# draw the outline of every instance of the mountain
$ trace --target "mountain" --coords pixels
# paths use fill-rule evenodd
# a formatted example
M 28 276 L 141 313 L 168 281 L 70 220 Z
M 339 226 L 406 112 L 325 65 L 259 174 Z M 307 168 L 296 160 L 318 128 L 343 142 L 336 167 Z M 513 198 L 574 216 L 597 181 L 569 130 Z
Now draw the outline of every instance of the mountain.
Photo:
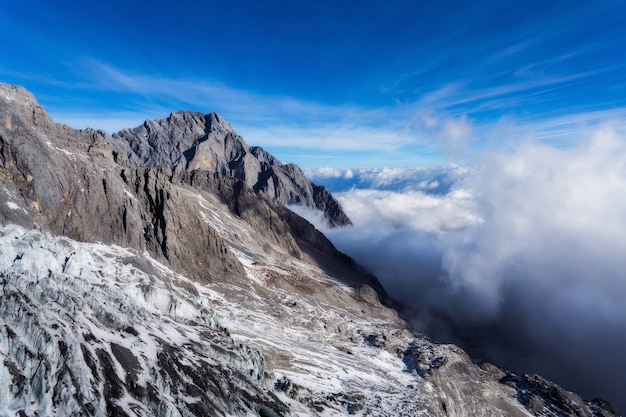
M 436 343 L 412 331 L 398 315 L 377 279 L 335 248 L 317 229 L 284 206 L 289 184 L 304 184 L 297 168 L 281 164 L 257 148 L 248 148 L 219 115 L 182 112 L 112 136 L 97 130 L 76 130 L 52 122 L 30 93 L 19 87 L 0 84 L 0 385 L 0 416 L 334 416 L 347 415 L 414 416 L 532 415 L 549 416 L 616 416 L 619 412 L 602 400 L 587 401 L 536 375 L 517 375 L 488 364 L 476 364 L 458 346 Z M 270 172 L 275 194 L 259 185 L 263 172 Z

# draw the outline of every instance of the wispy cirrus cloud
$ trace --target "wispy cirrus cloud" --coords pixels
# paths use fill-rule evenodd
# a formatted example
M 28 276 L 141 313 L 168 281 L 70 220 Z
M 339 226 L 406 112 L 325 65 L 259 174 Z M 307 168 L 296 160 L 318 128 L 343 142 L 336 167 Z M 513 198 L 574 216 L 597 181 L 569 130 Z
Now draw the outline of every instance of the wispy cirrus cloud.
M 401 155 L 414 155 L 413 164 L 425 163 L 431 165 L 427 160 L 434 152 L 434 146 L 417 141 L 415 135 L 405 130 L 410 107 L 394 105 L 387 108 L 369 108 L 351 104 L 330 105 L 283 96 L 263 95 L 230 87 L 222 83 L 190 78 L 174 78 L 165 76 L 127 72 L 91 59 L 85 61 L 84 68 L 90 81 L 82 87 L 100 91 L 105 94 L 116 94 L 125 104 L 126 108 L 119 110 L 112 109 L 105 112 L 92 112 L 59 110 L 50 112 L 60 121 L 77 127 L 91 127 L 102 128 L 110 132 L 140 124 L 145 118 L 166 117 L 172 110 L 189 109 L 205 112 L 216 111 L 225 116 L 249 143 L 285 151 L 287 160 L 296 155 L 312 161 L 312 155 L 306 155 L 308 151 L 331 153 L 351 153 L 356 157 L 365 159 L 372 158 L 381 152 L 387 153 L 387 161 L 403 159 Z
M 508 79 L 504 81 L 493 80 L 493 73 L 486 79 L 477 74 L 476 78 L 450 82 L 424 94 L 416 104 L 421 107 L 453 109 L 458 107 L 467 112 L 475 112 L 495 109 L 500 111 L 514 107 L 519 101 L 520 96 L 527 98 L 539 90 L 545 92 L 555 87 L 588 77 L 598 75 L 602 70 L 596 70 L 563 75 L 536 74 L 531 76 L 527 74 L 519 79 Z M 526 72 L 531 71 L 527 67 Z M 540 65 L 536 63 L 532 65 Z
M 292 119 L 296 116 L 303 118 L 300 123 L 321 122 L 340 122 L 365 126 L 375 124 L 383 118 L 389 116 L 389 112 L 378 109 L 371 109 L 354 105 L 328 105 L 286 96 L 264 95 L 231 87 L 221 82 L 192 77 L 176 77 L 127 72 L 94 60 L 90 59 L 85 61 L 85 67 L 91 72 L 90 79 L 94 80 L 93 87 L 101 90 L 140 95 L 156 99 L 163 98 L 178 104 L 196 107 L 217 107 L 232 117 L 257 123 L 269 123 L 280 120 L 284 123 L 299 124 Z
M 501 111 L 485 117 L 485 112 L 491 108 L 512 107 L 529 94 L 540 94 L 542 90 L 588 76 L 584 73 L 561 77 L 544 77 L 511 84 L 483 86 L 479 83 L 456 81 L 435 89 L 412 102 L 396 102 L 386 106 L 367 106 L 355 104 L 327 104 L 286 96 L 261 94 L 232 87 L 221 82 L 191 77 L 154 74 L 127 71 L 93 59 L 85 59 L 79 71 L 83 78 L 75 88 L 99 92 L 107 97 L 109 103 L 120 102 L 119 106 L 110 104 L 108 109 L 70 108 L 66 104 L 50 110 L 54 118 L 72 126 L 101 128 L 110 132 L 137 125 L 147 118 L 164 117 L 174 110 L 189 109 L 205 112 L 216 111 L 224 115 L 251 144 L 265 146 L 285 161 L 297 161 L 305 165 L 327 165 L 335 161 L 338 166 L 433 165 L 446 164 L 446 158 L 467 154 L 468 147 L 479 146 L 486 142 L 505 142 L 530 136 L 540 141 L 570 145 L 582 127 L 593 129 L 610 119 L 618 130 L 626 123 L 626 108 L 618 107 L 603 110 L 545 115 Z

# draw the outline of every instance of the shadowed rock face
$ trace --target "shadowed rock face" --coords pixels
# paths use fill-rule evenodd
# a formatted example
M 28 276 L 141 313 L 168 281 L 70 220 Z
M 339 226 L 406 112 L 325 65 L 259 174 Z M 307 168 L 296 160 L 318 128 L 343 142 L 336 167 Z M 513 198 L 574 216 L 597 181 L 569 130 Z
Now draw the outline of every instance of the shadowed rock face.
M 310 182 L 299 167 L 293 164 L 283 164 L 260 147 L 249 147 L 241 137 L 235 133 L 229 123 L 216 113 L 204 114 L 188 111 L 178 111 L 165 119 L 149 120 L 142 125 L 132 129 L 125 129 L 113 135 L 111 145 L 119 152 L 125 155 L 133 163 L 150 166 L 168 167 L 172 170 L 182 169 L 190 171 L 199 170 L 219 173 L 224 176 L 240 179 L 256 192 L 276 200 L 283 205 L 294 204 L 303 205 L 323 211 L 330 225 L 335 226 L 347 225 L 351 223 L 339 204 L 323 186 L 318 186 Z
M 168 169 L 124 166 L 115 164 L 106 133 L 92 130 L 77 131 L 54 123 L 36 103 L 29 93 L 13 87 L 2 87 L 13 94 L 13 100 L 0 100 L 0 109 L 3 121 L 0 125 L 0 176 L 3 180 L 4 190 L 0 190 L 2 224 L 14 223 L 29 227 L 35 226 L 82 241 L 100 241 L 148 251 L 158 259 L 165 261 L 175 268 L 186 272 L 201 282 L 245 276 L 244 270 L 216 232 L 205 224 L 196 208 L 196 197 L 173 186 L 170 181 L 171 173 Z M 14 108 L 16 102 L 22 104 Z
M 383 302 L 390 301 L 384 289 L 376 277 L 366 271 L 348 256 L 338 251 L 330 241 L 310 223 L 273 199 L 257 195 L 243 183 L 235 178 L 226 178 L 211 172 L 196 170 L 179 172 L 173 174 L 173 181 L 188 185 L 195 189 L 204 191 L 219 198 L 221 202 L 228 206 L 230 211 L 245 221 L 264 236 L 270 248 L 281 248 L 283 253 L 298 259 L 307 258 L 311 260 L 328 273 L 338 277 L 342 282 L 356 286 L 364 284 L 373 288 Z
M 236 215 L 244 219 L 258 230 L 267 250 L 278 247 L 285 256 L 302 258 L 301 245 L 307 252 L 309 247 L 333 260 L 328 266 L 343 268 L 350 273 L 350 282 L 370 284 L 385 294 L 377 280 L 358 268 L 354 262 L 336 250 L 332 244 L 310 224 L 285 208 L 276 197 L 265 192 L 254 193 L 245 181 L 262 166 L 274 169 L 294 184 L 304 183 L 326 208 L 328 213 L 344 213 L 325 189 L 313 186 L 295 165 L 283 165 L 259 148 L 250 149 L 221 117 L 213 113 L 206 116 L 189 112 L 174 113 L 168 120 L 148 121 L 141 127 L 132 130 L 135 138 L 146 136 L 147 143 L 138 139 L 122 143 L 102 131 L 73 129 L 54 123 L 28 91 L 18 87 L 2 85 L 0 105 L 0 175 L 4 186 L 0 193 L 0 220 L 3 224 L 14 223 L 28 228 L 37 227 L 81 241 L 98 241 L 146 250 L 158 259 L 202 282 L 238 280 L 245 279 L 245 273 L 239 261 L 216 230 L 210 227 L 202 216 L 202 200 L 215 195 Z M 132 146 L 135 151 L 122 152 L 113 150 L 109 144 Z M 211 149 L 190 155 L 184 152 L 195 147 Z M 178 168 L 183 160 L 187 169 Z
M 248 148 L 220 116 L 183 112 L 129 131 L 136 142 L 113 139 L 102 131 L 73 129 L 54 123 L 26 90 L 0 83 L 0 359 L 0 415 L 256 416 L 376 415 L 381 416 L 614 416 L 620 414 L 603 400 L 586 401 L 535 375 L 513 375 L 488 364 L 476 365 L 458 346 L 437 344 L 410 332 L 395 310 L 380 303 L 386 296 L 378 281 L 339 251 L 312 225 L 282 205 L 279 196 L 297 195 L 277 183 L 300 184 L 300 170 L 294 165 L 281 165 L 260 148 Z M 179 143 L 168 134 L 182 131 Z M 334 201 L 322 196 L 327 211 Z M 267 180 L 259 181 L 260 172 L 268 173 Z

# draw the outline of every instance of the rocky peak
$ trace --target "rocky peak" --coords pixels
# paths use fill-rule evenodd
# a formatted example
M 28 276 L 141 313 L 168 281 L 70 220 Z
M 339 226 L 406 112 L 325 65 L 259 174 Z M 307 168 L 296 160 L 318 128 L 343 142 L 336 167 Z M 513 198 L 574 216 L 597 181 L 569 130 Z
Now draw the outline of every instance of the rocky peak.
M 22 87 L 0 83 L 0 107 L 2 120 L 1 121 L 6 128 L 11 130 L 13 123 L 10 116 L 18 114 L 36 125 L 50 125 L 54 124 L 51 118 L 48 117 L 45 111 L 39 104 L 32 93 Z
M 170 114 L 168 118 L 144 122 L 140 127 L 125 129 L 113 135 L 111 139 L 112 147 L 128 158 L 131 163 L 150 166 L 168 167 L 172 170 L 204 170 L 239 179 L 256 192 L 286 205 L 294 204 L 302 205 L 323 211 L 331 226 L 347 225 L 351 223 L 339 204 L 327 190 L 310 182 L 299 167 L 293 164 L 284 164 L 260 147 L 249 147 L 242 137 L 238 135 L 224 118 L 216 113 L 203 114 L 189 111 L 181 111 Z
M 210 131 L 217 131 L 225 134 L 228 133 L 235 133 L 229 122 L 225 120 L 222 116 L 214 112 L 212 112 L 207 115 L 207 119 L 209 119 Z
M 0 98 L 7 103 L 13 104 L 16 108 L 20 106 L 27 106 L 32 107 L 39 106 L 35 97 L 32 93 L 24 88 L 17 85 L 12 85 L 8 84 L 0 83 Z
M 8 84 L 0 83 L 0 100 L 12 106 L 13 108 L 18 109 L 21 107 L 28 108 L 40 107 L 33 94 L 22 87 Z

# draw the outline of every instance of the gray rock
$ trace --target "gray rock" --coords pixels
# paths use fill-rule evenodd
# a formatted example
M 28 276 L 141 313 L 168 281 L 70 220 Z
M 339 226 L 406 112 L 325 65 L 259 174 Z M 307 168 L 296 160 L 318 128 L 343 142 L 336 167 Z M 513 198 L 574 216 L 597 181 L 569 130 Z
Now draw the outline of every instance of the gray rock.
M 211 229 L 201 217 L 196 207 L 196 197 L 171 185 L 169 168 L 122 166 L 114 162 L 114 154 L 109 145 L 110 137 L 102 131 L 76 130 L 54 123 L 28 92 L 19 88 L 0 84 L 0 173 L 5 191 L 1 198 L 5 200 L 0 212 L 0 224 L 16 223 L 28 227 L 34 226 L 81 241 L 113 243 L 142 251 L 147 250 L 157 258 L 203 282 L 246 276 L 243 268 L 215 230 Z
M 611 404 L 601 400 L 594 400 L 586 403 L 577 395 L 571 392 L 565 390 L 559 386 L 546 380 L 538 375 L 519 375 L 508 372 L 499 382 L 516 389 L 516 397 L 521 404 L 533 415 L 562 415 L 586 417 L 598 417 L 616 415 L 619 413 Z
M 351 224 L 349 219 L 333 196 L 322 186 L 318 186 L 310 182 L 299 167 L 293 164 L 284 164 L 259 147 L 249 147 L 241 137 L 235 133 L 229 123 L 216 113 L 204 114 L 188 111 L 180 111 L 172 114 L 167 118 L 144 122 L 141 126 L 131 129 L 125 129 L 113 135 L 111 139 L 112 146 L 118 154 L 126 156 L 130 162 L 150 166 L 168 167 L 173 170 L 203 170 L 239 179 L 256 192 L 273 199 L 284 205 L 294 204 L 302 205 L 323 211 L 331 227 Z
M 310 223 L 275 200 L 255 193 L 241 181 L 231 177 L 227 177 L 201 170 L 179 171 L 173 177 L 173 181 L 188 185 L 197 190 L 201 190 L 218 197 L 234 214 L 248 223 L 262 238 L 269 248 L 281 247 L 289 256 L 299 259 L 306 257 L 315 261 L 320 268 L 344 282 L 353 286 L 366 285 L 374 289 L 383 302 L 388 301 L 388 296 L 377 278 L 362 268 L 351 258 L 337 250 L 329 240 Z

